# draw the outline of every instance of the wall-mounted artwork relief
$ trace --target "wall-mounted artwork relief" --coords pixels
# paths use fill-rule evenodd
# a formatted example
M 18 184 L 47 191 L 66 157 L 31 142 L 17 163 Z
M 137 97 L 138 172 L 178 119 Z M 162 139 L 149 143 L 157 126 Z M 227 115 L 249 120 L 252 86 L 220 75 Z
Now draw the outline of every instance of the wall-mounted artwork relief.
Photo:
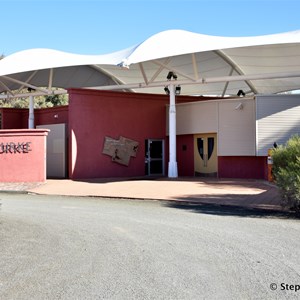
M 136 157 L 137 152 L 139 144 L 138 142 L 124 137 L 120 136 L 121 137 L 117 140 L 110 137 L 105 137 L 104 145 L 102 153 L 108 155 L 112 157 L 112 161 L 123 165 L 128 166 L 130 161 L 130 157 Z

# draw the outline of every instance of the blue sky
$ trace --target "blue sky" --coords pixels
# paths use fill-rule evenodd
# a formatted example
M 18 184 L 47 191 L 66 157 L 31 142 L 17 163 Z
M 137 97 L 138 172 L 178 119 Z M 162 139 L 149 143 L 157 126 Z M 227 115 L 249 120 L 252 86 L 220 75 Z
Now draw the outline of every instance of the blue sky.
M 204 0 L 68 0 L 0 0 L 0 19 L 1 31 L 0 54 L 8 55 L 21 50 L 33 48 L 50 48 L 74 53 L 87 54 L 103 54 L 124 49 L 141 42 L 156 33 L 170 29 L 181 29 L 210 35 L 227 36 L 251 36 L 285 32 L 300 29 L 300 0 L 294 0 Z

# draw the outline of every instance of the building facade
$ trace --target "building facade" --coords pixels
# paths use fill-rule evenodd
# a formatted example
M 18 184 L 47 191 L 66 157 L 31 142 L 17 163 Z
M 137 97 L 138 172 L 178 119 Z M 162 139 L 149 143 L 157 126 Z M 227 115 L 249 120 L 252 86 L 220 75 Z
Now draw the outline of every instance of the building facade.
M 35 124 L 37 128 L 49 129 L 47 152 L 47 163 L 48 177 L 69 178 L 74 179 L 110 177 L 167 176 L 168 152 L 168 107 L 169 99 L 167 95 L 156 95 L 80 89 L 69 89 L 69 106 L 35 110 Z M 261 95 L 250 98 L 217 99 L 198 97 L 178 96 L 176 100 L 177 131 L 177 159 L 179 176 L 200 176 L 226 178 L 240 178 L 267 179 L 267 161 L 268 149 L 272 148 L 274 143 L 284 144 L 292 134 L 300 134 L 300 97 L 296 95 L 275 95 L 267 96 Z M 17 128 L 27 128 L 28 110 L 0 109 L 2 129 Z

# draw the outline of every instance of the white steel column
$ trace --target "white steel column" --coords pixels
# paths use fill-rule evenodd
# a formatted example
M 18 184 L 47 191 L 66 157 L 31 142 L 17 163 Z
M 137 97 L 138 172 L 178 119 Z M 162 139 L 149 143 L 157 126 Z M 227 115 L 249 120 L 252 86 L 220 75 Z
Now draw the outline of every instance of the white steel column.
M 34 96 L 29 96 L 29 110 L 28 127 L 30 129 L 34 129 Z
M 169 90 L 170 94 L 169 93 L 170 98 L 169 115 L 169 154 L 168 173 L 168 177 L 171 178 L 177 178 L 178 176 L 178 172 L 176 154 L 176 114 L 175 93 L 175 87 L 173 83 L 168 86 Z

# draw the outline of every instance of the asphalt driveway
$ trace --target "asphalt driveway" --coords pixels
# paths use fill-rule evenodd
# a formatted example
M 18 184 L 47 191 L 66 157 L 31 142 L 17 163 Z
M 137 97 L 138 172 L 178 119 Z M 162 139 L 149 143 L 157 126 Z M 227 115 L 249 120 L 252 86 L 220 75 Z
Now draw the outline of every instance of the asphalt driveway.
M 0 193 L 1 212 L 0 217 L 0 299 L 182 299 L 299 299 L 300 295 L 300 222 L 287 213 L 219 206 L 215 207 L 211 204 L 188 204 L 172 202 L 119 199 L 104 199 L 84 197 L 71 197 Z

